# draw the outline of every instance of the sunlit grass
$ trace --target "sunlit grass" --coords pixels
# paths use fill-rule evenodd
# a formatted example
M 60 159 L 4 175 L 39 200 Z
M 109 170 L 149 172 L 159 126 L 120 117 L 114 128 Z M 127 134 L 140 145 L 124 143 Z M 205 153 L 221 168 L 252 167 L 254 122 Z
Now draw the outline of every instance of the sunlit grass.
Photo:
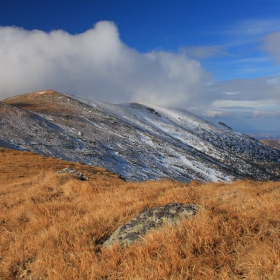
M 2 149 L 0 155 L 1 173 L 0 202 L 0 279 L 199 279 L 280 279 L 280 182 L 260 182 L 240 181 L 230 184 L 218 183 L 204 184 L 196 182 L 185 184 L 169 181 L 134 183 L 127 183 L 105 170 L 35 155 Z M 188 220 L 184 220 L 174 227 L 165 226 L 162 230 L 150 233 L 143 241 L 124 248 L 117 246 L 103 250 L 101 244 L 117 227 L 133 218 L 143 211 L 154 206 L 166 204 L 170 202 L 199 204 L 203 208 L 196 216 Z M 68 166 L 75 167 L 90 177 L 90 181 L 84 182 L 74 179 L 68 175 L 57 175 L 56 171 Z

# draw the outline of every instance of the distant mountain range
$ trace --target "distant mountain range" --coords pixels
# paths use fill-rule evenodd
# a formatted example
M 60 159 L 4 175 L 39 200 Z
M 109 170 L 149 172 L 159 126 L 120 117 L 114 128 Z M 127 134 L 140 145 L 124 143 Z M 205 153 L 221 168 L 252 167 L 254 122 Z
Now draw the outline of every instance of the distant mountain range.
M 280 150 L 280 139 L 264 139 L 262 140 L 259 141 L 263 143 L 266 145 L 278 150 Z
M 272 140 L 270 139 L 276 140 L 280 139 L 280 130 L 278 134 L 277 132 L 273 133 L 269 134 L 270 133 L 245 133 L 251 137 L 256 139 L 260 141 L 263 140 Z
M 214 181 L 222 181 L 226 182 L 245 178 L 257 180 L 280 180 L 280 152 L 265 145 L 250 137 L 235 131 L 223 123 L 213 124 L 187 111 L 180 109 L 169 109 L 135 103 L 114 105 L 113 104 L 83 100 L 72 95 L 46 90 L 18 96 L 0 101 L 0 146 L 21 150 L 28 150 L 37 153 L 96 166 L 100 166 L 119 175 L 126 180 L 133 181 L 168 179 L 186 182 L 194 180 L 209 182 Z

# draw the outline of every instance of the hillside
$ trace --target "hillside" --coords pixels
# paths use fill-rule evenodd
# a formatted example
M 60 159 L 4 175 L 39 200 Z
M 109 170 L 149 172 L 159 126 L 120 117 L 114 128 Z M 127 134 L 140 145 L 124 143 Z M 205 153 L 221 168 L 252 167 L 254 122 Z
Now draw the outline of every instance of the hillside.
M 250 137 L 234 131 L 223 123 L 215 125 L 189 112 L 179 109 L 169 109 L 135 103 L 114 105 L 107 103 L 86 101 L 71 95 L 48 90 L 18 96 L 7 99 L 0 103 L 0 146 L 14 149 L 27 150 L 41 154 L 101 167 L 119 175 L 129 181 L 168 179 L 184 182 L 195 180 L 205 182 L 232 181 L 236 179 L 273 180 L 279 180 L 280 152 L 270 148 Z
M 125 182 L 114 175 L 102 169 L 19 151 L 5 149 L 1 149 L 0 156 L 1 161 L 0 210 L 0 279 L 149 279 L 153 280 L 160 279 L 224 280 L 241 279 L 280 279 L 280 237 L 279 232 L 280 182 L 262 182 L 240 181 L 232 183 L 204 183 L 194 182 L 187 184 L 170 181 Z M 103 250 L 101 245 L 117 227 L 129 221 L 143 211 L 152 207 L 166 204 L 171 202 L 180 203 L 193 203 L 201 206 L 201 211 L 194 217 L 188 220 L 183 220 L 176 226 L 166 226 L 147 235 L 142 241 L 123 248 L 117 246 Z M 90 177 L 89 181 L 79 181 L 68 175 L 57 175 L 56 171 L 71 165 Z
M 103 180 L 110 180 L 110 184 L 114 181 L 124 181 L 117 175 L 112 173 L 105 170 L 106 169 L 86 165 L 74 162 L 71 162 L 60 159 L 55 159 L 51 157 L 42 156 L 40 155 L 25 151 L 21 151 L 2 148 L 0 148 L 0 152 L 1 182 L 5 182 L 7 184 L 14 182 L 19 182 L 19 180 L 25 180 L 37 175 L 42 172 L 55 172 L 64 168 L 69 167 L 77 169 L 82 172 L 86 172 L 90 180 L 102 179 Z
M 278 150 L 280 150 L 280 140 L 272 139 L 263 139 L 265 140 L 261 140 L 259 141 L 266 145 Z

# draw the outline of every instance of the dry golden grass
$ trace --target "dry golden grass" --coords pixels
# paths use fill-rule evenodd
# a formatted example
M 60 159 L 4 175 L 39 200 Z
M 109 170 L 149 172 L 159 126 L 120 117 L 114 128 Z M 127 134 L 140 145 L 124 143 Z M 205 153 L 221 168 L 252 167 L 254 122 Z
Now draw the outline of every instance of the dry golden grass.
M 5 174 L 1 174 L 0 203 L 0 279 L 208 279 L 280 279 L 280 182 L 260 182 L 240 181 L 230 184 L 217 183 L 205 184 L 195 182 L 185 184 L 169 181 L 134 183 L 126 183 L 109 173 L 99 168 L 100 176 L 93 172 L 94 168 L 81 165 L 85 174 L 93 177 L 87 182 L 82 182 L 65 175 L 58 175 L 53 171 L 71 165 L 61 160 L 57 160 L 31 154 L 5 150 L 0 154 L 1 170 L 5 170 Z M 184 220 L 176 227 L 165 226 L 162 230 L 150 233 L 143 242 L 133 244 L 126 248 L 115 247 L 103 250 L 100 245 L 117 227 L 133 218 L 144 210 L 157 205 L 163 205 L 170 202 L 193 203 L 201 205 L 203 210 L 190 220 Z M 33 174 L 30 170 L 29 163 L 35 168 L 37 174 Z M 8 165 L 3 167 L 5 152 Z M 20 164 L 25 157 L 27 157 L 26 164 Z M 25 176 L 18 179 L 16 172 Z M 17 153 L 22 155 L 20 160 Z
M 68 97 L 64 96 L 59 93 L 52 90 L 45 90 L 43 94 L 38 94 L 38 92 L 31 93 L 20 95 L 10 98 L 3 100 L 4 103 L 10 105 L 26 110 L 29 110 L 35 112 L 39 112 L 52 114 L 56 115 L 60 114 L 65 115 L 69 114 L 73 116 L 80 114 L 81 110 L 77 104 L 68 101 Z
M 66 167 L 71 167 L 76 169 L 82 172 L 86 172 L 88 176 L 91 180 L 100 179 L 112 181 L 119 180 L 119 176 L 111 173 L 102 168 L 93 167 L 79 163 L 74 162 L 70 162 L 60 159 L 56 159 L 24 151 L 20 151 L 7 149 L 0 147 L 0 181 L 6 184 L 17 181 L 21 179 L 25 179 L 30 178 L 35 175 L 43 171 L 52 171 L 56 172 Z

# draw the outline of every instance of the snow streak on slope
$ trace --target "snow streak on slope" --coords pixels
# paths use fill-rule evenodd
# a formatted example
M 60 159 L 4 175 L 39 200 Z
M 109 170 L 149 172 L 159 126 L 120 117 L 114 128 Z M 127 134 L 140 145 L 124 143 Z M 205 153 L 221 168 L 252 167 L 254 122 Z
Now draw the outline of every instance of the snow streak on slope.
M 21 149 L 25 149 L 35 152 L 103 167 L 120 175 L 127 180 L 140 180 L 168 178 L 186 182 L 193 180 L 208 181 L 231 181 L 237 178 L 264 179 L 278 179 L 280 153 L 247 136 L 234 131 L 223 124 L 214 125 L 186 111 L 178 109 L 167 109 L 133 103 L 129 104 L 115 105 L 107 103 L 85 101 L 71 95 L 58 93 L 51 91 L 46 91 L 16 97 L 5 100 L 0 107 L 0 145 Z

